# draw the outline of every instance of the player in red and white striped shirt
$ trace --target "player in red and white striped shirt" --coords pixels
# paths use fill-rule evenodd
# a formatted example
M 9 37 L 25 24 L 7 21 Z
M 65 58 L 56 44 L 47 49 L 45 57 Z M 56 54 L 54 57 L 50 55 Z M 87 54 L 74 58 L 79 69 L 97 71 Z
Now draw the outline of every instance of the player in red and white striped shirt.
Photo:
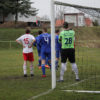
M 34 59 L 32 46 L 35 41 L 35 37 L 34 36 L 30 34 L 31 30 L 29 27 L 27 28 L 26 29 L 26 34 L 25 34 L 21 36 L 17 39 L 16 38 L 16 42 L 23 46 L 23 50 L 24 64 L 23 65 L 24 77 L 27 77 L 27 61 L 31 62 L 30 63 L 30 72 L 31 76 L 34 76 L 33 69 L 33 63 Z

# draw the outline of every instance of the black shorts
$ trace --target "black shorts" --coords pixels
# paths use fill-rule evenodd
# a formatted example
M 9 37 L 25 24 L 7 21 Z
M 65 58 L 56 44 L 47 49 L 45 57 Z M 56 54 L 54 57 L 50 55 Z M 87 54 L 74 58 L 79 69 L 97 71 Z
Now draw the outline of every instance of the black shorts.
M 75 49 L 62 49 L 61 52 L 61 61 L 62 63 L 66 63 L 67 59 L 72 63 L 75 63 Z

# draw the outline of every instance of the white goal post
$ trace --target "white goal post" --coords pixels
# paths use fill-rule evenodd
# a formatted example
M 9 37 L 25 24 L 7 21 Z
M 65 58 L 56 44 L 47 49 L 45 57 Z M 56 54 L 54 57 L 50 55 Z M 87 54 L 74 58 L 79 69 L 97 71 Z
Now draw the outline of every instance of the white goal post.
M 55 62 L 55 21 L 54 8 L 54 0 L 51 0 L 51 6 L 50 11 L 51 9 L 50 13 L 51 11 L 51 61 L 52 69 L 51 67 L 52 72 L 51 70 L 52 80 L 52 89 L 56 88 L 56 75 Z

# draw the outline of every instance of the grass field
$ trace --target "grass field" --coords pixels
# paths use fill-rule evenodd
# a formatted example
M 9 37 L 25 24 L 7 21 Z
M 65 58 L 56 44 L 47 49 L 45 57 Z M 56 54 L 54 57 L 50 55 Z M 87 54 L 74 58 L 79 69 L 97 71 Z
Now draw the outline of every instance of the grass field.
M 51 73 L 49 69 L 46 70 L 47 74 L 47 76 L 46 78 L 42 78 L 41 75 L 42 74 L 40 68 L 39 70 L 37 66 L 38 62 L 37 62 L 38 60 L 36 48 L 34 51 L 35 56 L 34 69 L 35 76 L 33 78 L 28 74 L 28 77 L 26 78 L 23 77 L 22 65 L 23 63 L 22 54 L 22 50 L 20 49 L 1 49 L 0 52 L 0 100 L 27 100 L 34 96 L 38 95 L 51 89 Z M 81 81 L 85 79 L 87 79 L 84 81 L 79 83 L 79 84 L 72 86 L 69 85 L 76 83 L 74 73 L 72 72 L 70 64 L 68 62 L 68 69 L 64 77 L 65 81 L 62 83 L 57 83 L 57 88 L 48 94 L 40 97 L 35 100 L 100 100 L 100 94 L 93 94 L 81 93 L 77 93 L 71 92 L 71 93 L 60 91 L 63 90 L 91 90 L 93 91 L 100 90 L 100 66 L 99 68 L 100 62 L 100 48 L 82 48 L 76 47 L 76 61 L 79 69 L 79 73 Z M 59 69 L 57 72 L 57 80 L 59 77 Z M 29 66 L 28 68 L 28 72 L 29 74 Z
M 76 82 L 74 73 L 73 73 L 69 62 L 67 66 L 68 68 L 66 73 L 65 71 L 64 80 L 66 80 L 62 83 L 57 83 L 57 85 L 56 89 L 45 95 L 41 96 L 40 95 L 42 93 L 47 93 L 51 88 L 51 71 L 48 69 L 46 69 L 47 77 L 42 79 L 41 75 L 42 73 L 40 69 L 38 69 L 38 60 L 37 51 L 34 47 L 35 60 L 34 65 L 34 70 L 35 76 L 32 78 L 29 73 L 27 78 L 23 78 L 23 69 L 22 71 L 23 60 L 21 46 L 20 46 L 14 42 L 7 42 L 9 41 L 13 41 L 17 38 L 24 33 L 24 29 L 0 29 L 0 100 L 34 100 L 35 97 L 36 99 L 36 100 L 100 100 L 100 94 L 98 94 L 92 93 L 94 94 L 86 93 L 67 92 L 61 91 L 64 90 L 83 90 L 100 91 L 100 40 L 100 27 L 85 27 L 81 28 L 75 29 L 76 33 L 76 40 L 79 41 L 85 41 L 85 42 L 76 43 L 76 62 L 78 66 L 79 71 L 79 75 L 81 80 L 80 82 Z M 38 35 L 35 33 L 39 30 L 33 29 L 31 34 Z M 59 74 L 60 68 L 59 69 L 56 73 L 57 73 L 57 79 L 59 78 Z M 28 65 L 28 74 L 29 72 L 29 63 Z M 89 40 L 91 40 L 90 42 L 86 42 Z M 36 98 L 38 96 L 40 96 L 41 97 Z M 97 40 L 96 42 L 93 40 Z

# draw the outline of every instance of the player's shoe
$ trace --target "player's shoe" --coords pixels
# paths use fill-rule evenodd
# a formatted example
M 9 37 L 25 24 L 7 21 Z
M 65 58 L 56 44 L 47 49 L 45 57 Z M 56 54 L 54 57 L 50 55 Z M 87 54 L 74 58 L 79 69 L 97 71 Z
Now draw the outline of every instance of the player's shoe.
M 39 70 L 40 69 L 43 67 L 39 66 Z
M 35 74 L 31 74 L 31 77 L 35 76 L 33 75 Z
M 44 66 L 49 69 L 50 69 L 50 66 L 46 65 Z
M 57 80 L 57 82 L 64 82 L 64 80 Z
M 46 75 L 42 75 L 42 77 L 46 77 Z
M 24 74 L 24 77 L 27 77 L 27 74 Z
M 80 81 L 80 79 L 76 79 L 76 81 Z

